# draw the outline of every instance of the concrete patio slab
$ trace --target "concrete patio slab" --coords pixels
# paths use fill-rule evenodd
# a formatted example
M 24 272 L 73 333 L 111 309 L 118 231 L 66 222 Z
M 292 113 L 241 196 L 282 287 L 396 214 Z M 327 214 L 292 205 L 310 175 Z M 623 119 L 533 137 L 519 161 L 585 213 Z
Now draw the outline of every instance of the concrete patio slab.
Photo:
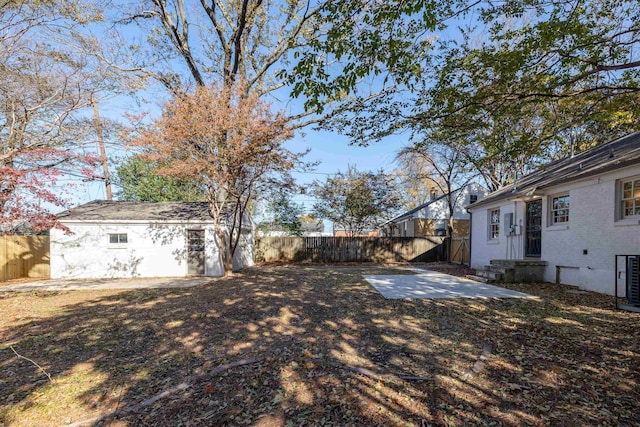
M 160 289 L 187 288 L 210 282 L 214 278 L 208 277 L 174 277 L 170 278 L 161 278 L 95 279 L 57 280 L 40 280 L 2 286 L 0 286 L 0 292 L 54 291 L 89 290 L 141 289 Z
M 415 269 L 417 274 L 413 275 L 362 275 L 365 279 L 387 299 L 420 298 L 429 299 L 452 298 L 519 298 L 538 299 L 538 297 L 515 291 L 446 274 L 424 269 Z

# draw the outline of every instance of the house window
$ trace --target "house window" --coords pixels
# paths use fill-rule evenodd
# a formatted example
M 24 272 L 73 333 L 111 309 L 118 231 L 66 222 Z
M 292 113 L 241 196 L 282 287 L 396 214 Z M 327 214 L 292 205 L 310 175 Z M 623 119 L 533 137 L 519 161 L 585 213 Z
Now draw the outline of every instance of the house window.
M 112 244 L 124 244 L 128 243 L 127 233 L 110 233 L 109 235 L 108 233 L 109 239 L 109 243 Z
M 446 223 L 448 222 L 445 220 L 436 220 L 435 222 L 434 231 L 434 235 L 437 236 L 446 236 L 446 232 L 447 228 Z
M 621 208 L 622 218 L 633 216 L 640 215 L 640 179 L 636 179 L 632 180 L 624 181 L 621 184 L 622 188 L 621 197 Z
M 474 194 L 472 194 L 470 195 L 469 204 L 473 204 L 473 203 L 477 202 L 478 198 L 478 195 Z
M 489 210 L 489 225 L 490 223 L 489 232 L 489 236 L 491 240 L 497 239 L 499 238 L 500 218 L 500 208 L 496 209 Z
M 551 224 L 556 225 L 566 223 L 569 221 L 569 209 L 570 205 L 569 198 L 568 194 L 551 198 Z

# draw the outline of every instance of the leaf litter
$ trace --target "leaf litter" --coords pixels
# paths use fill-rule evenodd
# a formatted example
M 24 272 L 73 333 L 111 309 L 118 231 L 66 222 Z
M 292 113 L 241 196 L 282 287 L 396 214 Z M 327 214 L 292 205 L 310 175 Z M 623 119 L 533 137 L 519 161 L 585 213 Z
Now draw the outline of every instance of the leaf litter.
M 60 292 L 4 295 L 0 300 L 0 371 L 0 425 L 63 425 L 133 407 L 187 381 L 188 387 L 103 423 L 122 426 L 227 425 L 285 426 L 290 425 L 450 425 L 640 425 L 637 404 L 640 393 L 640 349 L 639 314 L 613 311 L 613 298 L 597 294 L 572 294 L 569 287 L 550 284 L 508 284 L 508 288 L 539 296 L 539 300 L 385 300 L 362 279 L 360 274 L 373 268 L 305 265 L 256 268 L 191 289 L 167 290 Z M 55 380 L 51 384 L 36 366 L 14 356 L 9 346 L 42 366 Z M 254 358 L 258 361 L 212 374 L 215 368 Z

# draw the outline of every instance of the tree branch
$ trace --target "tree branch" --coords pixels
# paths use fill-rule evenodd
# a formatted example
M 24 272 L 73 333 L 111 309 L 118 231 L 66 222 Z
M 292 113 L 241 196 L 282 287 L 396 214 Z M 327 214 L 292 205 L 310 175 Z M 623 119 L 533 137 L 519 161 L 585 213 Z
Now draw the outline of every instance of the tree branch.
M 37 367 L 41 371 L 46 375 L 50 382 L 54 382 L 50 374 L 41 366 L 33 360 L 24 356 L 20 355 L 14 348 L 13 346 L 9 346 L 10 348 L 17 357 L 28 361 Z

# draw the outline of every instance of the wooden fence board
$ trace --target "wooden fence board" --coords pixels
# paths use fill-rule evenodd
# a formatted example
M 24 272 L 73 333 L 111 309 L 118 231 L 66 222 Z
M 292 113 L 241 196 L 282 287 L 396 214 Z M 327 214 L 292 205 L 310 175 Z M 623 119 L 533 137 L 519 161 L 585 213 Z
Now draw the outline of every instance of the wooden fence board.
M 50 273 L 49 258 L 49 236 L 0 236 L 0 281 L 22 278 L 48 278 Z
M 441 247 L 444 238 L 440 237 L 425 238 L 421 237 L 264 237 L 256 241 L 257 261 L 330 262 L 395 262 L 416 260 L 422 256 Z

